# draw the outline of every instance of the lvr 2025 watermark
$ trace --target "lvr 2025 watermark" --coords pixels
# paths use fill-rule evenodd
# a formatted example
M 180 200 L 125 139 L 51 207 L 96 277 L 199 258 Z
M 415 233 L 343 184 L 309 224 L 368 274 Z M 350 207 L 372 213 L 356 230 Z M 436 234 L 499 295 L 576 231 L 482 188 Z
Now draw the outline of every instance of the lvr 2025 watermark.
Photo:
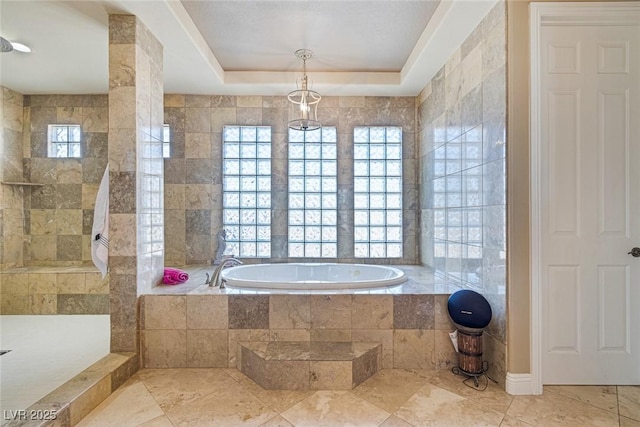
M 57 417 L 57 410 L 44 410 L 40 409 L 38 410 L 3 410 L 3 420 L 7 420 L 30 421 L 35 420 L 42 421 L 55 420 Z

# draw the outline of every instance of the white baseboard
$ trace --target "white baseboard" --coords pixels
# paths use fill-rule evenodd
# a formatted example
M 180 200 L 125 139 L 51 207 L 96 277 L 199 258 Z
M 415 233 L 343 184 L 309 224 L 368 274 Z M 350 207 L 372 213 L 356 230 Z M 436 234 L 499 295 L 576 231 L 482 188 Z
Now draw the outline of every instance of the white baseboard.
M 531 374 L 521 374 L 507 373 L 506 378 L 505 388 L 507 393 L 513 395 L 532 395 L 536 394 L 534 390 L 533 378 Z

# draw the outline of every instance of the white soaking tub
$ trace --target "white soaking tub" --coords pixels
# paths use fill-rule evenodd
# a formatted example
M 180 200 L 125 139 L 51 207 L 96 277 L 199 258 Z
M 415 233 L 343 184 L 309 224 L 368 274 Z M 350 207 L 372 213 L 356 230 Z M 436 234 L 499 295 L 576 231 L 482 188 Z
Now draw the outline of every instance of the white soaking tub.
M 230 287 L 266 289 L 311 290 L 351 289 L 383 287 L 401 284 L 408 279 L 402 270 L 388 266 L 378 265 L 349 264 L 337 263 L 278 263 L 276 264 L 259 264 L 235 266 L 222 271 L 222 279 L 226 281 L 226 286 Z

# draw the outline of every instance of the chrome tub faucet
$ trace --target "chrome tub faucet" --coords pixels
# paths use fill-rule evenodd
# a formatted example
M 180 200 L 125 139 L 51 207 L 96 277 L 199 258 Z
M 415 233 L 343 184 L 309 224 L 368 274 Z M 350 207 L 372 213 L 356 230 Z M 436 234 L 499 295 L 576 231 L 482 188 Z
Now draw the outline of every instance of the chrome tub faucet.
M 221 259 L 219 264 L 215 270 L 212 277 L 208 282 L 209 287 L 213 287 L 220 286 L 221 290 L 225 288 L 225 280 L 221 279 L 221 273 L 224 268 L 243 264 L 243 262 L 236 258 L 232 255 L 226 255 Z

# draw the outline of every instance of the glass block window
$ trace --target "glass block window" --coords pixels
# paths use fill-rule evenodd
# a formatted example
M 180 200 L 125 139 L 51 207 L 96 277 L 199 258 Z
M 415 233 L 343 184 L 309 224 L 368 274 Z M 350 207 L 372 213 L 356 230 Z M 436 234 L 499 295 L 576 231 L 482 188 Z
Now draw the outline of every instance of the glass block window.
M 162 149 L 162 143 L 156 139 L 147 139 L 141 142 L 141 148 L 138 152 L 138 176 L 142 190 L 139 197 L 138 220 L 138 247 L 141 254 L 162 254 L 164 249 L 164 187 Z
M 355 127 L 354 132 L 354 253 L 356 258 L 402 258 L 402 128 L 398 127 Z
M 337 135 L 335 127 L 324 127 L 318 130 L 303 132 L 289 129 L 289 206 L 288 249 L 289 257 L 336 258 L 337 254 Z
M 56 158 L 77 158 L 81 157 L 80 140 L 81 142 L 81 129 L 80 125 L 57 124 L 50 124 L 48 127 L 48 156 Z
M 461 174 L 462 182 L 462 205 L 465 209 L 463 213 L 463 224 L 464 228 L 461 231 L 463 235 L 462 242 L 467 244 L 467 249 L 463 256 L 467 259 L 480 259 L 483 257 L 482 250 L 483 242 L 482 221 L 482 169 L 482 127 L 479 126 L 465 133 L 461 153 L 463 170 Z
M 223 227 L 226 231 L 227 248 L 226 253 L 242 257 L 270 258 L 271 251 L 271 128 L 266 126 L 225 126 L 223 132 Z
M 170 146 L 171 148 L 170 141 L 171 143 L 170 132 L 170 125 L 168 124 L 164 124 L 163 127 L 163 142 L 162 146 L 163 158 L 170 158 L 170 152 L 171 154 Z

